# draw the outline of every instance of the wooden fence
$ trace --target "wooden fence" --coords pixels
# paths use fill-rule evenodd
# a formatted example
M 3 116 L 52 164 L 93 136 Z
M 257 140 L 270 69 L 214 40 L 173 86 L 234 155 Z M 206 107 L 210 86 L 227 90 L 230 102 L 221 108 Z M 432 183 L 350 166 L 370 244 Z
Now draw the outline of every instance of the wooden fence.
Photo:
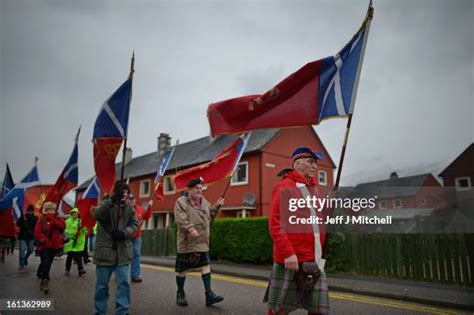
M 341 247 L 341 254 L 349 258 L 350 271 L 360 274 L 385 276 L 399 278 L 455 284 L 473 285 L 474 268 L 473 263 L 474 239 L 473 234 L 360 234 L 347 235 Z

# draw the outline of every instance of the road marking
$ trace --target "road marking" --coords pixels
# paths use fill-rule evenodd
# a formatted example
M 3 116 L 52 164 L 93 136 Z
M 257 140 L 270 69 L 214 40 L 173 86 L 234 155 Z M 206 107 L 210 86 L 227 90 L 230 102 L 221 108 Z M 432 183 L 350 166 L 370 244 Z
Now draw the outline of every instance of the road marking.
M 361 295 L 348 293 L 336 292 L 329 292 L 329 298 L 344 300 L 362 303 L 389 307 L 433 314 L 459 314 L 459 311 L 451 310 L 418 304 L 410 302 L 405 302 L 374 297 L 369 297 Z M 241 278 L 232 276 L 227 276 L 219 274 L 213 274 L 211 278 L 218 280 L 240 284 L 266 288 L 269 283 L 265 281 Z M 158 266 L 154 265 L 142 264 L 144 268 L 168 272 L 175 272 L 174 268 Z M 202 275 L 198 272 L 189 272 L 188 275 L 199 277 Z

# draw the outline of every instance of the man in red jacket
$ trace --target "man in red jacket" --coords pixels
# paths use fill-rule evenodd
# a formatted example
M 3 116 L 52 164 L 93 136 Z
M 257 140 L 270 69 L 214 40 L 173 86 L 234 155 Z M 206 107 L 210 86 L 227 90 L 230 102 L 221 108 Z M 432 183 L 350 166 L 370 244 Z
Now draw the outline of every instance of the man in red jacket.
M 141 251 L 142 240 L 141 233 L 141 227 L 143 222 L 148 220 L 151 216 L 152 212 L 153 201 L 151 199 L 147 206 L 146 212 L 142 207 L 136 205 L 136 201 L 134 195 L 130 194 L 129 193 L 128 202 L 135 210 L 139 223 L 138 229 L 131 237 L 131 241 L 133 245 L 133 256 L 131 266 L 131 281 L 137 283 L 143 282 L 141 278 L 140 279 L 141 267 L 140 269 Z
M 49 275 L 52 264 L 57 253 L 63 248 L 64 242 L 64 234 L 65 224 L 64 220 L 56 216 L 56 204 L 52 202 L 44 202 L 42 209 L 42 215 L 37 222 L 35 227 L 34 234 L 37 244 L 37 250 L 40 256 L 41 263 L 40 264 L 37 273 L 37 277 L 41 279 L 40 290 L 47 294 L 49 291 Z
M 315 177 L 317 173 L 317 161 L 322 159 L 322 154 L 316 153 L 305 147 L 299 147 L 292 153 L 293 163 L 293 169 L 283 174 L 282 180 L 277 184 L 272 193 L 271 212 L 269 223 L 270 233 L 273 240 L 273 258 L 274 262 L 271 279 L 265 299 L 268 304 L 269 314 L 287 314 L 296 309 L 303 308 L 307 310 L 309 314 L 327 314 L 329 310 L 329 305 L 327 281 L 324 269 L 325 260 L 321 258 L 326 235 L 319 225 L 300 226 L 292 226 L 291 222 L 286 222 L 291 215 L 296 214 L 300 217 L 309 217 L 314 214 L 318 215 L 317 210 L 311 207 L 292 211 L 289 206 L 289 197 L 303 199 L 310 197 L 323 198 L 322 191 L 318 185 Z M 306 278 L 307 274 L 301 272 L 303 262 L 307 266 L 314 266 L 317 282 L 313 282 L 310 286 L 305 286 L 297 280 L 301 277 Z

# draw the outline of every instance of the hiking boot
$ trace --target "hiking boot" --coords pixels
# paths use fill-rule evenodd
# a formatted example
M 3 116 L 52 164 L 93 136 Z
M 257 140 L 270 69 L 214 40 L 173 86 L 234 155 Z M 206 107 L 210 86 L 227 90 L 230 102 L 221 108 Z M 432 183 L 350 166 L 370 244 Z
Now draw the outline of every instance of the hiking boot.
M 188 306 L 188 304 L 185 293 L 179 293 L 178 291 L 177 295 L 177 299 L 176 301 L 177 305 L 182 306 Z
M 210 306 L 216 303 L 218 303 L 224 300 L 224 298 L 220 295 L 216 295 L 214 292 L 210 291 L 207 293 L 206 294 L 206 306 Z
M 80 277 L 85 274 L 86 274 L 86 271 L 84 270 L 79 270 L 79 277 Z

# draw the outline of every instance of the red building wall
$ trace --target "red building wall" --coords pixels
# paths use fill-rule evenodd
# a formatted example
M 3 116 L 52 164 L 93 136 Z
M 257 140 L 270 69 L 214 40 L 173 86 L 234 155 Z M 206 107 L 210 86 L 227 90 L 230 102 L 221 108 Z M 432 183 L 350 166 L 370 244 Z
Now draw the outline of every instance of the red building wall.
M 327 176 L 327 187 L 332 188 L 334 185 L 333 175 L 334 169 L 334 165 L 330 159 L 329 154 L 325 149 L 313 130 L 311 126 L 305 127 L 282 129 L 279 133 L 263 150 L 261 167 L 262 173 L 262 190 L 261 188 L 262 211 L 260 215 L 265 216 L 269 215 L 271 199 L 271 193 L 276 183 L 280 180 L 277 176 L 278 172 L 285 168 L 291 168 L 292 164 L 291 154 L 296 147 L 301 146 L 306 146 L 310 148 L 314 151 L 323 153 L 324 159 L 318 162 L 318 170 L 322 170 L 326 172 Z M 270 167 L 266 164 L 274 165 L 276 167 Z

